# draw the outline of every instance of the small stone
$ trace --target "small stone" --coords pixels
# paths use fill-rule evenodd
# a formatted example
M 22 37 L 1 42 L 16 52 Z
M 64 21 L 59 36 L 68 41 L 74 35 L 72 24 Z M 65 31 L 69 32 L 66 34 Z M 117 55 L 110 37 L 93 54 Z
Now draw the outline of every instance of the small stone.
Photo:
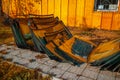
M 67 72 L 66 71 L 62 77 L 63 79 L 70 80 L 78 80 L 79 77 L 75 74 L 73 73 Z
M 91 71 L 86 69 L 83 73 L 82 75 L 86 77 L 93 78 L 91 79 L 96 79 L 98 75 L 98 72 Z

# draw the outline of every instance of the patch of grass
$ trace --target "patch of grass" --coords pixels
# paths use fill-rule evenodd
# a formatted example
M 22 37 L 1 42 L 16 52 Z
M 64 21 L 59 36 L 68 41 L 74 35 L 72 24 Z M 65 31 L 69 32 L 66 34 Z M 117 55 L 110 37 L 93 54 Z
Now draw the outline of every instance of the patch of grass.
M 36 70 L 30 69 L 28 69 L 22 66 L 17 65 L 9 62 L 7 61 L 2 61 L 2 59 L 0 59 L 0 80 L 52 80 L 50 75 L 42 75 L 40 71 L 39 73 L 38 70 L 34 69 Z
M 4 25 L 2 21 L 0 19 L 0 44 L 3 44 L 4 40 L 8 38 L 13 36 L 11 29 L 9 26 Z

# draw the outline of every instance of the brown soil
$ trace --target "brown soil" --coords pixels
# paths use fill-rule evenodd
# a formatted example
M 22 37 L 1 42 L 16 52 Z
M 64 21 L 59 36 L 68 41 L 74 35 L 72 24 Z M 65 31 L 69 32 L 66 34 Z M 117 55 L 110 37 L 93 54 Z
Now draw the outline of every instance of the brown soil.
M 93 29 L 81 30 L 78 28 L 70 28 L 70 32 L 71 31 L 73 35 L 78 35 L 88 40 L 90 40 L 97 44 L 102 43 L 100 42 L 105 42 L 118 38 L 120 38 L 120 31 L 111 31 L 105 30 Z

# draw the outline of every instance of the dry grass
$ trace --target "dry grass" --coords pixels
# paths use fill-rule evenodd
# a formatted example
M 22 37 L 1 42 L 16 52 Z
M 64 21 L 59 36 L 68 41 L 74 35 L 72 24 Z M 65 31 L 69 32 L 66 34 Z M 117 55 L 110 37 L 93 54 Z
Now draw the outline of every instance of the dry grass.
M 8 38 L 12 37 L 12 32 L 10 26 L 3 24 L 3 20 L 4 19 L 0 18 L 0 44 L 4 43 L 4 39 L 5 40 Z
M 2 61 L 0 58 L 0 80 L 51 80 L 51 76 L 48 75 L 44 76 L 39 72 L 37 72 L 39 71 L 35 69 L 35 70 L 28 69 L 22 66 L 19 66 L 15 64 L 11 63 L 7 61 Z

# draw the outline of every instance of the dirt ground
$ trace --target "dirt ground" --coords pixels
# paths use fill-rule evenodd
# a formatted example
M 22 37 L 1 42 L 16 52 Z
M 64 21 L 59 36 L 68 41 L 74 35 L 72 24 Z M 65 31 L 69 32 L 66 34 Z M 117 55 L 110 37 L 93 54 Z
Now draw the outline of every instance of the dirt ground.
M 86 29 L 84 29 L 72 27 L 73 28 L 69 28 L 72 34 L 74 35 L 78 35 L 92 41 L 97 44 L 102 43 L 100 42 L 104 42 L 115 39 L 116 38 L 120 38 L 120 31 L 110 31 L 106 30 L 92 29 L 87 28 L 89 29 L 84 28 Z M 9 42 L 14 40 L 13 37 L 13 36 L 10 26 L 6 25 L 3 18 L 0 18 L 0 44 Z
M 117 38 L 120 38 L 120 31 L 119 30 L 117 31 L 101 30 L 99 29 L 89 29 L 89 28 L 86 30 L 82 29 L 82 30 L 78 28 L 70 28 L 70 29 L 72 33 L 72 34 L 81 36 L 82 37 L 92 41 L 97 44 L 102 43 L 103 41 L 103 43 Z
M 10 26 L 9 26 L 4 23 L 4 20 L 1 16 L 0 19 L 0 44 L 4 43 L 5 40 L 12 37 L 13 36 Z

